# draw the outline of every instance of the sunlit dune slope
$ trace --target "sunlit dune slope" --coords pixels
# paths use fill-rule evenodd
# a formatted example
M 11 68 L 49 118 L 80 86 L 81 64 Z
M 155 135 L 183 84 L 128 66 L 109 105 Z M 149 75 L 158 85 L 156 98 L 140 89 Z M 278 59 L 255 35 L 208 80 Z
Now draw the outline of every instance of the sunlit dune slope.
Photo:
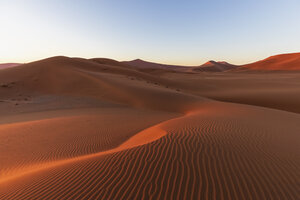
M 294 70 L 300 70 L 300 53 L 292 53 L 290 54 L 284 54 L 273 56 L 257 62 L 245 65 L 243 65 L 241 69 L 260 70 L 279 70 L 283 71 Z
M 4 124 L 0 125 L 0 160 L 6 161 L 1 164 L 0 173 L 0 178 L 17 171 L 21 171 L 29 166 L 88 154 L 103 151 L 119 145 L 137 132 L 159 122 L 177 115 L 156 111 L 143 111 L 127 108 L 95 108 L 93 109 L 78 109 L 69 114 L 67 110 L 63 110 L 55 111 L 51 118 L 39 119 L 48 115 L 47 111 L 38 113 L 35 119 L 28 121 Z M 126 124 L 122 122 L 126 118 Z

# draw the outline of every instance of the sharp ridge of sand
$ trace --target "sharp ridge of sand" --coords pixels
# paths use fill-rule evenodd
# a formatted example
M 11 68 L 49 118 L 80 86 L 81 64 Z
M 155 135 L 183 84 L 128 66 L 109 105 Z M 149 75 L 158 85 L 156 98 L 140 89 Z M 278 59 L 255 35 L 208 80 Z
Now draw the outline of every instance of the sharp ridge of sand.
M 178 118 L 174 118 L 174 119 L 167 120 L 156 125 L 150 127 L 142 131 L 137 133 L 134 135 L 117 147 L 109 150 L 96 153 L 92 153 L 87 155 L 80 156 L 68 159 L 53 161 L 54 162 L 49 162 L 36 164 L 32 166 L 28 166 L 20 169 L 21 173 L 18 173 L 18 170 L 14 171 L 13 172 L 14 175 L 9 175 L 9 173 L 7 177 L 0 177 L 0 184 L 9 180 L 10 180 L 26 175 L 37 172 L 38 171 L 50 168 L 59 166 L 65 164 L 78 161 L 89 158 L 101 156 L 127 150 L 127 149 L 131 149 L 139 146 L 147 144 L 159 139 L 167 134 L 168 133 L 159 127 L 163 125 L 161 124 L 167 123 Z M 30 122 L 22 122 L 18 124 L 28 123 L 32 123 Z M 41 120 L 36 120 L 36 122 L 40 121 Z

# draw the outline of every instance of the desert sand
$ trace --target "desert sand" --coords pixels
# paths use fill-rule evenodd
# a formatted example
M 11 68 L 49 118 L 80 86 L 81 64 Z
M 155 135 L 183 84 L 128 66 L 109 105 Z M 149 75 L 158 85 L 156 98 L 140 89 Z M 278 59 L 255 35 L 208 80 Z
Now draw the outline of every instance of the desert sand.
M 0 199 L 192 199 L 299 199 L 300 161 L 300 53 L 274 56 L 248 65 L 237 66 L 224 62 L 211 61 L 201 66 L 190 67 L 166 65 L 137 60 L 124 62 L 101 58 L 90 59 L 74 58 L 59 56 L 0 70 Z
M 21 65 L 22 64 L 16 63 L 2 63 L 4 64 L 0 64 L 0 70 L 3 69 L 7 68 L 14 67 Z

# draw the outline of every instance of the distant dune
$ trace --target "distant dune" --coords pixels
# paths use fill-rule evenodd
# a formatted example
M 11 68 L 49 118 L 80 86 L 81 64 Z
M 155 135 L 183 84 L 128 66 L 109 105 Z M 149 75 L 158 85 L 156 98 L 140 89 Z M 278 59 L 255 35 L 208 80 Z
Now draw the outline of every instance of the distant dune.
M 183 71 L 216 72 L 222 72 L 232 70 L 256 70 L 267 71 L 271 70 L 276 71 L 300 70 L 300 53 L 292 53 L 290 54 L 284 54 L 272 56 L 263 60 L 249 64 L 243 65 L 235 65 L 222 61 L 223 62 L 209 61 L 199 66 L 187 66 L 171 65 L 161 64 L 150 62 L 144 61 L 139 59 L 131 61 L 125 61 L 121 63 L 140 69 L 150 69 L 154 70 L 154 69 L 177 70 Z
M 300 70 L 300 53 L 293 53 L 289 54 L 284 54 L 273 56 L 257 62 L 241 66 L 244 68 L 252 70 L 278 70 L 282 71 L 295 70 Z
M 158 64 L 139 60 L 124 62 L 103 58 L 88 59 L 59 56 L 0 70 L 0 161 L 0 199 L 125 199 L 298 199 L 299 189 L 300 151 L 299 147 L 300 135 L 300 76 L 297 54 L 290 54 L 271 57 L 263 61 L 243 66 L 237 66 L 222 62 L 211 61 L 199 67 L 189 67 Z
M 92 58 L 94 59 L 90 59 L 90 60 L 95 62 L 99 64 L 108 65 L 118 66 L 125 67 L 129 67 L 131 66 L 124 63 L 111 59 L 105 58 Z
M 135 59 L 137 60 L 127 61 L 121 62 L 128 65 L 134 67 L 141 69 L 150 70 L 158 69 L 171 70 L 187 70 L 191 68 L 191 66 L 187 66 L 173 65 L 162 64 L 150 62 L 145 61 L 140 59 Z
M 16 63 L 2 63 L 4 64 L 0 64 L 0 70 L 3 69 L 13 67 L 20 65 L 22 64 Z
M 226 62 L 220 62 L 210 61 L 200 66 L 193 69 L 195 71 L 200 71 L 217 72 L 222 72 L 233 69 L 237 68 L 238 66 L 230 64 Z

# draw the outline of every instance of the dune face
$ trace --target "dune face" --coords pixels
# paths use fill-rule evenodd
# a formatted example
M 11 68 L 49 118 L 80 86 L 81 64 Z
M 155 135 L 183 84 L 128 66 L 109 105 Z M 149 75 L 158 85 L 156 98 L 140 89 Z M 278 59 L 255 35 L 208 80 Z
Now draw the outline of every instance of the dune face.
M 220 62 L 210 61 L 204 64 L 199 67 L 194 68 L 193 70 L 196 71 L 201 71 L 206 72 L 204 71 L 211 72 L 222 72 L 237 68 L 238 66 L 230 64 L 226 62 Z
M 122 62 L 122 63 L 135 68 L 142 71 L 149 72 L 157 70 L 161 73 L 164 72 L 160 70 L 175 71 L 182 71 L 182 72 L 190 70 L 191 66 L 187 66 L 173 65 L 162 64 L 150 62 L 145 61 L 140 59 L 136 59 L 136 60 Z
M 0 70 L 3 69 L 7 68 L 14 67 L 21 65 L 22 64 L 16 63 L 3 63 L 5 64 L 0 64 Z
M 261 61 L 256 62 L 251 64 L 243 65 L 242 67 L 246 69 L 257 70 L 276 70 L 283 71 L 296 70 L 300 70 L 300 53 L 293 53 L 289 54 L 285 54 L 273 56 L 270 57 Z
M 144 61 L 119 62 L 114 60 L 101 58 L 89 59 L 61 57 L 54 57 L 6 69 L 0 70 L 0 199 L 192 199 L 298 199 L 299 191 L 300 151 L 299 147 L 300 135 L 300 73 L 296 71 L 288 71 L 272 72 L 289 63 L 295 63 L 295 54 L 272 58 L 262 67 L 269 69 L 264 72 L 248 67 L 244 70 L 224 62 L 210 62 L 200 67 L 189 68 L 148 63 Z

